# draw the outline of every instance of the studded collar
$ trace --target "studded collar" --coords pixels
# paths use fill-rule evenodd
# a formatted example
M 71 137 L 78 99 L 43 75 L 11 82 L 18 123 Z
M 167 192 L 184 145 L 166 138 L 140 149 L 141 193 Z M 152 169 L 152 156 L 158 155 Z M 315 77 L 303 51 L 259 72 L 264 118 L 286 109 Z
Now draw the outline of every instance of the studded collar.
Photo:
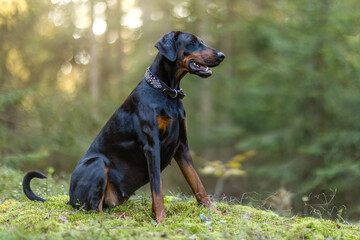
M 178 89 L 174 89 L 167 86 L 167 84 L 166 84 L 151 73 L 150 68 L 151 67 L 148 67 L 145 73 L 145 75 L 144 77 L 147 83 L 151 86 L 156 89 L 158 89 L 164 93 L 172 98 L 178 98 L 182 99 L 185 97 L 185 93 L 182 90 L 182 88 Z

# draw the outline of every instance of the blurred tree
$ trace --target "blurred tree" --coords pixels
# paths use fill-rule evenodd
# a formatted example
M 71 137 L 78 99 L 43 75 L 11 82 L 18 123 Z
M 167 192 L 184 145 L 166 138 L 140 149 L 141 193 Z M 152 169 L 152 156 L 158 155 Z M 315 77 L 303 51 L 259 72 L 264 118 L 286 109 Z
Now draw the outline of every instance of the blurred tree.
M 90 26 L 93 26 L 89 30 L 89 46 L 90 52 L 89 50 L 90 57 L 89 78 L 90 94 L 94 104 L 92 111 L 93 115 L 98 115 L 98 110 L 97 106 L 100 96 L 99 85 L 98 54 L 98 50 L 97 43 L 95 37 L 95 33 L 98 34 L 105 30 L 105 26 L 102 26 L 104 29 L 97 30 L 97 26 L 99 29 L 101 25 L 97 22 L 104 19 L 98 20 L 96 15 L 101 15 L 96 13 L 95 7 L 101 8 L 97 5 L 101 3 L 94 4 L 94 1 L 90 1 L 89 5 L 90 11 L 90 16 L 91 22 Z
M 287 3 L 280 1 L 265 4 L 259 0 L 257 8 L 258 17 L 251 19 L 243 29 L 242 38 L 243 59 L 246 59 L 246 63 L 239 64 L 239 76 L 245 76 L 238 94 L 233 95 L 239 98 L 234 103 L 231 117 L 243 128 L 243 134 L 236 147 L 242 151 L 256 149 L 258 153 L 257 158 L 247 169 L 261 188 L 272 189 L 282 183 L 292 189 L 296 189 L 298 205 L 303 194 L 324 192 L 328 188 L 339 189 L 336 204 L 357 203 L 357 197 L 351 193 L 351 182 L 360 180 L 358 149 L 358 124 L 350 126 L 348 120 L 360 117 L 354 107 L 358 101 L 355 92 L 359 90 L 358 56 L 354 54 L 359 46 L 357 35 L 360 30 L 353 24 L 360 15 L 350 9 L 359 3 L 351 1 L 340 3 L 336 1 L 298 1 Z M 343 194 L 348 197 L 345 202 Z

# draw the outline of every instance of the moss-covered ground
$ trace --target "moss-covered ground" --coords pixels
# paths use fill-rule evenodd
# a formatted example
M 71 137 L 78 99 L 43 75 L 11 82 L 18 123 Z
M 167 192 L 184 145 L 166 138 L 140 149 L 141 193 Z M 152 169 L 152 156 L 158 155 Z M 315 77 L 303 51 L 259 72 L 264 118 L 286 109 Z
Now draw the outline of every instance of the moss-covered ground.
M 344 224 L 324 219 L 293 217 L 282 217 L 271 211 L 267 211 L 240 205 L 234 205 L 223 202 L 214 203 L 217 208 L 227 214 L 219 214 L 197 205 L 194 198 L 181 196 L 165 196 L 165 208 L 167 217 L 162 224 L 156 224 L 151 208 L 151 198 L 147 195 L 136 196 L 123 205 L 107 210 L 103 213 L 99 213 L 74 209 L 66 204 L 69 196 L 57 193 L 52 197 L 50 193 L 46 198 L 50 201 L 44 203 L 29 201 L 22 196 L 14 194 L 17 190 L 21 181 L 21 177 L 13 176 L 10 182 L 15 182 L 14 190 L 6 195 L 4 191 L 5 185 L 0 184 L 2 196 L 0 196 L 0 239 L 312 239 L 360 239 L 360 225 Z M 9 175 L 16 173 L 12 170 L 0 167 L 1 173 L 0 180 L 10 180 Z M 45 187 L 42 194 L 50 191 Z M 53 183 L 46 185 L 56 187 Z M 9 183 L 6 188 L 10 187 Z

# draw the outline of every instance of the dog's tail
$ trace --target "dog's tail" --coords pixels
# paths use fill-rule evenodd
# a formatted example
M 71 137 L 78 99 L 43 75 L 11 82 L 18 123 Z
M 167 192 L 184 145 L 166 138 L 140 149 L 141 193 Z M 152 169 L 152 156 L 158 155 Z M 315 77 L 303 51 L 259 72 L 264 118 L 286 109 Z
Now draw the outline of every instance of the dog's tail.
M 33 178 L 39 178 L 43 179 L 47 177 L 42 173 L 38 171 L 31 171 L 26 174 L 23 180 L 23 190 L 26 196 L 31 200 L 45 202 L 46 200 L 34 194 L 32 190 L 31 191 L 30 183 Z

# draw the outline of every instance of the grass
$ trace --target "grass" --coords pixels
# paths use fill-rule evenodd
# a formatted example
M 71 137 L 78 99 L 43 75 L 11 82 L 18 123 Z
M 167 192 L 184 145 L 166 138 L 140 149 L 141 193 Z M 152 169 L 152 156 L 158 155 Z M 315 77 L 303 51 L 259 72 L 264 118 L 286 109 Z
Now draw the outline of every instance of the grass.
M 57 179 L 49 179 L 46 187 L 40 188 L 42 197 L 46 192 L 48 201 L 44 203 L 29 201 L 19 193 L 15 193 L 19 187 L 19 182 L 22 176 L 16 171 L 4 168 L 0 168 L 2 174 L 0 180 L 9 180 L 9 176 L 13 176 L 15 188 L 6 195 L 4 189 L 0 190 L 1 195 L 0 200 L 0 239 L 133 239 L 277 239 L 360 239 L 360 230 L 358 225 L 344 224 L 324 219 L 292 217 L 281 217 L 277 213 L 240 205 L 235 205 L 224 202 L 215 203 L 217 208 L 227 214 L 223 216 L 197 205 L 193 197 L 180 196 L 165 196 L 165 208 L 167 216 L 164 222 L 158 225 L 154 220 L 154 216 L 151 210 L 151 198 L 147 195 L 136 196 L 123 205 L 107 210 L 103 213 L 99 213 L 74 209 L 67 205 L 68 196 L 61 193 L 62 189 L 57 187 L 56 182 L 61 181 Z M 53 192 L 52 188 L 59 188 L 60 192 Z

